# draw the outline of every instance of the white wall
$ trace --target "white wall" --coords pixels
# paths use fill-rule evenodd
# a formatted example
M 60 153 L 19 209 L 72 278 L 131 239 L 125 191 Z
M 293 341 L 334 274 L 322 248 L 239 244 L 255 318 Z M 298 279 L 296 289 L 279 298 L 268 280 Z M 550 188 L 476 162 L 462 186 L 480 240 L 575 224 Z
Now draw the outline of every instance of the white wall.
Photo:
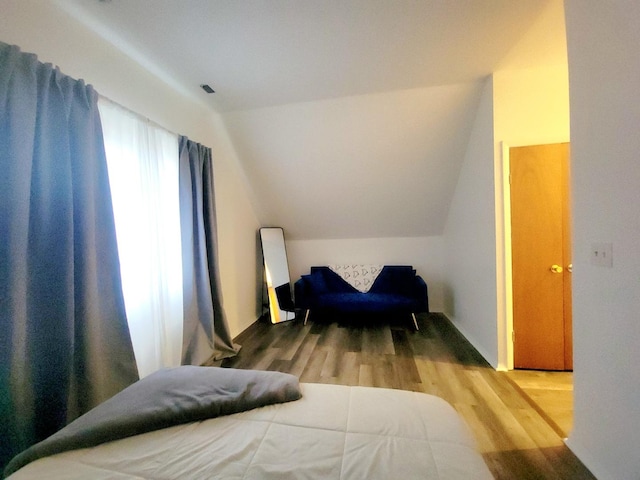
M 640 478 L 640 342 L 640 295 L 638 291 L 640 275 L 640 127 L 640 4 L 635 0 L 604 2 L 597 0 L 566 0 L 566 9 L 570 81 L 573 187 L 574 247 L 574 426 L 568 444 L 599 479 L 627 480 Z M 611 242 L 613 246 L 613 268 L 596 267 L 590 263 L 590 247 L 593 242 Z
M 223 122 L 218 115 L 214 115 L 214 127 L 212 131 L 210 143 L 213 155 L 219 250 L 219 261 L 224 307 L 232 337 L 234 337 L 251 325 L 262 314 L 260 291 L 257 287 L 260 283 L 261 259 L 258 255 L 260 249 L 256 233 L 260 226 L 256 217 L 244 174 Z
M 255 234 L 258 224 L 246 192 L 246 183 L 237 164 L 237 159 L 220 118 L 194 98 L 179 93 L 150 73 L 51 3 L 35 0 L 0 0 L 0 41 L 17 45 L 24 51 L 38 54 L 39 60 L 58 65 L 64 73 L 92 84 L 98 92 L 176 133 L 181 134 L 211 147 L 214 154 L 216 198 L 218 213 L 219 254 L 221 259 L 222 294 L 231 332 L 234 336 L 255 321 L 258 308 L 256 297 L 256 243 Z
M 292 282 L 296 281 L 303 274 L 308 274 L 311 266 L 334 264 L 390 264 L 412 265 L 428 284 L 429 302 L 430 311 L 437 312 L 443 311 L 443 264 L 444 250 L 442 237 L 428 237 L 386 238 L 331 240 L 287 240 L 286 244 Z
M 95 87 L 98 92 L 136 112 L 151 119 L 174 132 L 188 135 L 197 141 L 204 142 L 212 127 L 210 111 L 190 98 L 178 94 L 167 85 L 145 70 L 49 1 L 27 0 L 0 0 L 0 41 L 18 45 L 23 51 L 37 54 L 40 61 L 58 65 L 64 73 L 75 78 L 81 78 Z
M 568 68 L 566 64 L 562 65 L 513 70 L 503 70 L 494 73 L 494 134 L 497 150 L 501 141 L 516 146 L 566 142 L 570 141 L 569 90 Z
M 495 194 L 494 189 L 493 93 L 493 80 L 488 78 L 485 84 L 451 206 L 444 232 L 445 262 L 445 299 L 444 312 L 493 367 L 497 365 L 496 276 Z

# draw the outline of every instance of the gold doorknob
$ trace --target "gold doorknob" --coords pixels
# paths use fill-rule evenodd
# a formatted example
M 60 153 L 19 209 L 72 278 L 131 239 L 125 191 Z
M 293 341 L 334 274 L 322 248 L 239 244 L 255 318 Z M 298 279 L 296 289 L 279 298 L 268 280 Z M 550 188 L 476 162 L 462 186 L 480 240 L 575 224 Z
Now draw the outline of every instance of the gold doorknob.
M 556 264 L 555 264 L 551 266 L 550 270 L 554 273 L 561 273 L 563 272 L 563 268 L 560 266 Z
M 571 264 L 570 263 L 567 267 L 568 272 L 571 273 L 572 273 L 572 271 L 573 265 Z

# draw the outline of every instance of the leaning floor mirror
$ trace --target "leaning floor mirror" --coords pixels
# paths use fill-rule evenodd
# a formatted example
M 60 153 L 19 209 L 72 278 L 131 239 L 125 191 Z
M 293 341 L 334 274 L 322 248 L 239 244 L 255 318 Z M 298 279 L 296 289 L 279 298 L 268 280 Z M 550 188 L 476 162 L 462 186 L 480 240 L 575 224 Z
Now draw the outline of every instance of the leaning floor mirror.
M 293 302 L 291 292 L 291 287 L 289 271 L 284 238 L 284 232 L 282 228 L 276 227 L 260 228 L 260 236 L 262 248 L 264 271 L 264 275 L 271 322 L 275 324 L 281 322 L 294 319 L 295 315 Z

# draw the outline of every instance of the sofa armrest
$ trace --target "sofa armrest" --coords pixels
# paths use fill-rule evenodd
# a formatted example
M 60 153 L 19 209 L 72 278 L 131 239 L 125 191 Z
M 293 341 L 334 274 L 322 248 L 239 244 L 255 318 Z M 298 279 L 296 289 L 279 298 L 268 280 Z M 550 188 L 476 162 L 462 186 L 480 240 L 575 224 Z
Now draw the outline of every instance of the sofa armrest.
M 418 311 L 423 312 L 429 312 L 428 293 L 428 288 L 426 283 L 422 277 L 418 275 L 415 276 L 414 284 L 413 295 L 420 307 Z
M 309 280 L 310 275 L 304 275 L 294 283 L 294 303 L 296 308 L 305 309 L 310 308 L 311 298 L 311 294 Z

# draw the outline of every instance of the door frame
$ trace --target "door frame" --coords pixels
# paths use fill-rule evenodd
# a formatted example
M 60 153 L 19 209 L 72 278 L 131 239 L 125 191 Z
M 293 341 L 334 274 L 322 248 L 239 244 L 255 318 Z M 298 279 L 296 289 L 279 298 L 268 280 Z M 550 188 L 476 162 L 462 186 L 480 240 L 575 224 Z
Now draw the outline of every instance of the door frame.
M 527 146 L 570 142 L 569 138 L 553 138 L 551 139 L 537 139 L 511 143 L 504 141 L 499 142 L 499 154 L 495 156 L 494 172 L 495 176 L 496 210 L 496 271 L 498 354 L 498 360 L 497 371 L 514 370 L 514 346 L 512 270 L 511 227 L 511 200 L 509 175 L 510 177 L 510 148 Z

